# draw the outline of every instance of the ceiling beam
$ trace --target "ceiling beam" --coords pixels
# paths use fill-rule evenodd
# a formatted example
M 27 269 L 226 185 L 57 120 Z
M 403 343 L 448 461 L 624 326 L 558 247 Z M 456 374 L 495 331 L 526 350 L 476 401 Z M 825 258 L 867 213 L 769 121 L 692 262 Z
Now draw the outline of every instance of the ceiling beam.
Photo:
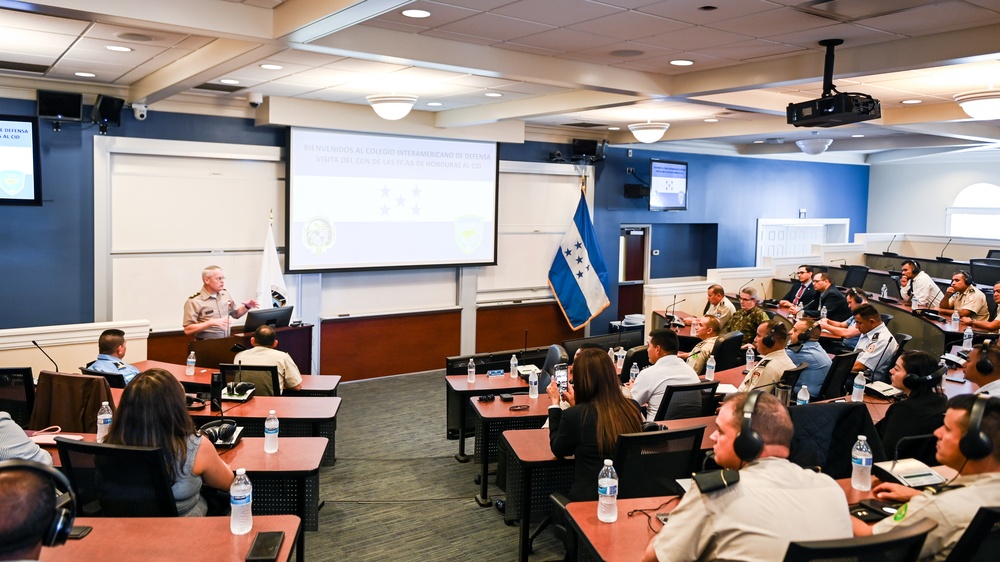
M 307 43 L 349 27 L 411 3 L 414 0 L 287 0 L 273 9 L 274 18 L 273 37 L 300 43 Z
M 439 127 L 454 127 L 493 122 L 508 119 L 523 119 L 534 117 L 569 113 L 634 104 L 646 100 L 646 98 L 599 92 L 579 90 L 574 91 L 486 105 L 442 111 L 436 114 L 435 125 Z

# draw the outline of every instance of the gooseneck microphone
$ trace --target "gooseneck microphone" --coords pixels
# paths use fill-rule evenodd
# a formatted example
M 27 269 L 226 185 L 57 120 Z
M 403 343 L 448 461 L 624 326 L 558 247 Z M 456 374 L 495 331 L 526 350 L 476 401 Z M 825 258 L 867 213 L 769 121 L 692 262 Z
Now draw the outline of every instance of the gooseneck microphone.
M 846 265 L 847 264 L 847 260 L 843 258 L 840 258 L 836 259 L 830 260 L 830 263 L 840 262 L 842 265 Z
M 896 237 L 896 235 L 895 234 L 887 247 L 885 251 L 882 252 L 882 255 L 892 257 L 898 257 L 899 254 L 894 252 L 890 252 L 889 249 L 894 242 Z
M 906 436 L 899 439 L 896 444 L 894 451 L 893 462 L 888 472 L 892 472 L 896 465 L 899 459 L 900 446 L 905 442 L 923 440 L 935 437 L 934 434 L 923 434 L 921 435 Z
M 741 293 L 743 289 L 749 285 L 754 281 L 755 281 L 755 278 L 751 278 L 750 280 L 745 283 L 739 288 L 737 292 L 737 297 Z
M 944 262 L 950 262 L 954 261 L 953 258 L 947 257 L 943 255 L 945 251 L 950 244 L 953 239 L 949 239 L 948 241 L 942 249 L 941 254 L 935 258 L 937 261 Z
M 54 360 L 35 340 L 31 340 L 31 343 L 41 351 L 52 363 L 55 368 L 56 373 L 60 371 L 57 364 Z

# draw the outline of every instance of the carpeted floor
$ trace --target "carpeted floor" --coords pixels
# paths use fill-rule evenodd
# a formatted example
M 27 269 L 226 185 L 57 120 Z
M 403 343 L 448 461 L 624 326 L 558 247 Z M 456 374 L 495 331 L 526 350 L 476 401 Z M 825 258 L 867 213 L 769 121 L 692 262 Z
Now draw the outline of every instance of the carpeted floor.
M 343 399 L 337 418 L 337 464 L 321 469 L 321 498 L 326 502 L 320 513 L 320 531 L 306 533 L 306 560 L 311 561 L 435 561 L 442 560 L 511 561 L 517 559 L 518 527 L 506 526 L 498 513 L 492 508 L 480 508 L 473 499 L 479 487 L 473 481 L 481 468 L 474 463 L 460 464 L 453 458 L 459 443 L 445 439 L 445 385 L 443 371 L 340 384 L 337 392 Z M 562 560 L 565 551 L 549 530 L 536 539 L 532 561 Z M 501 494 L 491 480 L 490 494 Z M 467 450 L 472 451 L 473 439 L 467 441 Z

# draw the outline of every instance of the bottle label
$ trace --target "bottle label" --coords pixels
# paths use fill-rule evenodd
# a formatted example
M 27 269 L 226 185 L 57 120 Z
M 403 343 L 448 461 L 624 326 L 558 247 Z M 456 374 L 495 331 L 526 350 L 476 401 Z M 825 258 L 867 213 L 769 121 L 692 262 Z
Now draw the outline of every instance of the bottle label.
M 252 502 L 252 493 L 248 493 L 244 496 L 231 496 L 231 505 L 234 506 L 250 505 Z
M 855 466 L 864 467 L 871 467 L 873 463 L 873 458 L 870 456 L 866 456 L 860 457 L 856 456 L 852 456 L 852 462 Z
M 265 435 L 277 435 L 279 431 L 278 427 L 274 427 L 273 429 L 265 427 L 264 431 Z
M 112 416 L 108 415 L 100 415 L 102 416 L 98 416 L 98 420 L 99 424 L 104 425 L 110 425 L 112 422 Z
M 598 489 L 599 495 L 617 495 L 617 483 L 607 486 L 599 486 Z

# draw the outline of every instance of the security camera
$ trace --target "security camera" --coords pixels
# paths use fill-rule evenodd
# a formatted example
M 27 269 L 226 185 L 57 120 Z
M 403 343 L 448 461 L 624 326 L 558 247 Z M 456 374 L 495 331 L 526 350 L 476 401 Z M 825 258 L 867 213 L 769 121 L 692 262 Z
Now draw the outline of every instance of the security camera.
M 131 104 L 134 115 L 135 118 L 140 121 L 144 121 L 148 115 L 148 108 L 147 104 L 142 104 L 134 103 Z
M 263 101 L 263 94 L 255 92 L 249 92 L 247 97 L 250 107 L 255 108 L 259 107 Z

